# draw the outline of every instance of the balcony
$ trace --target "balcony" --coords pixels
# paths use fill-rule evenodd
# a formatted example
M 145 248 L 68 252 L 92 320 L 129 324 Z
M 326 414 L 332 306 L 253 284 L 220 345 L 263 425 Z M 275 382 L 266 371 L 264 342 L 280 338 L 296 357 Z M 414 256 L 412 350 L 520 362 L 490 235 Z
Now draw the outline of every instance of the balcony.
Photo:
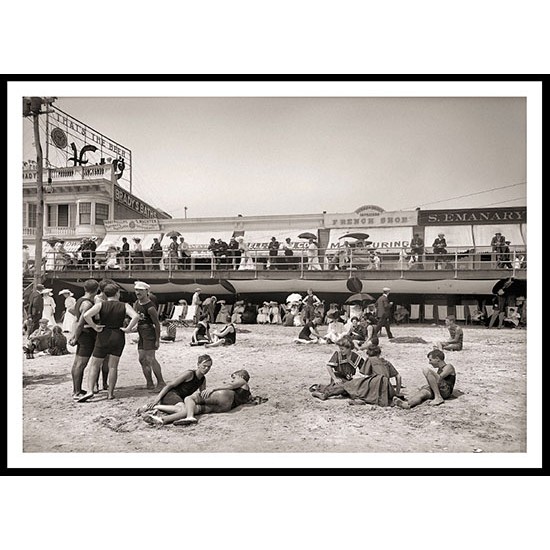
M 52 184 L 61 183 L 78 180 L 85 181 L 95 181 L 99 179 L 105 180 L 112 182 L 113 168 L 112 164 L 106 164 L 102 165 L 80 166 L 71 167 L 44 169 L 42 178 L 46 181 L 49 176 L 52 180 Z M 37 182 L 37 169 L 27 169 L 23 171 L 23 184 L 31 184 Z

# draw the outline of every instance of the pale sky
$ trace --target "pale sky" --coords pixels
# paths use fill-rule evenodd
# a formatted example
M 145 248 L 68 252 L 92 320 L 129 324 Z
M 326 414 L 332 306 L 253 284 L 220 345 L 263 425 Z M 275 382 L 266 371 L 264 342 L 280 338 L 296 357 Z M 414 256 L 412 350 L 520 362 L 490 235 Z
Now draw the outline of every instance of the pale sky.
M 526 205 L 526 99 L 519 97 L 76 97 L 60 96 L 55 103 L 57 107 L 131 150 L 133 161 L 133 191 L 138 197 L 176 217 L 184 217 L 184 205 L 189 218 L 217 216 L 350 212 L 365 204 L 375 204 L 389 211 L 419 207 L 427 209 Z

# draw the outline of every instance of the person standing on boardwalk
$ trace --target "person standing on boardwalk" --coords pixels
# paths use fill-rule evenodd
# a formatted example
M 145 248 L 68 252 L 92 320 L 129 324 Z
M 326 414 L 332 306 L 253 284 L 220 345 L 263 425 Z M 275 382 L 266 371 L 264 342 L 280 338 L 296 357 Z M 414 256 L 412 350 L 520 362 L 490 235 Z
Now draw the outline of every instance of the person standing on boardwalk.
M 389 301 L 390 288 L 386 287 L 383 290 L 383 294 L 376 300 L 376 313 L 378 321 L 374 331 L 374 334 L 378 336 L 383 326 L 385 328 L 388 338 L 392 340 L 393 336 L 390 327 L 390 317 L 392 304 L 394 303 Z

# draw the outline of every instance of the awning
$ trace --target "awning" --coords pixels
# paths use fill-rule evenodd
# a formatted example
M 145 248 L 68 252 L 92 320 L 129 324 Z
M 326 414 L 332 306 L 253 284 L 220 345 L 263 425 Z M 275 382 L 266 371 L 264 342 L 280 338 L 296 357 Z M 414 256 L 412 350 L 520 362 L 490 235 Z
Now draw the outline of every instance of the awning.
M 200 258 L 203 257 L 211 257 L 211 252 L 207 250 L 210 243 L 210 239 L 214 238 L 216 241 L 221 238 L 224 242 L 228 243 L 233 233 L 232 230 L 225 230 L 221 231 L 217 230 L 216 231 L 200 232 L 193 232 L 181 233 L 185 241 L 189 246 L 189 251 L 192 257 Z M 161 242 L 163 249 L 167 249 L 171 241 L 171 238 L 165 235 Z M 178 238 L 178 245 L 179 243 L 179 236 Z
M 308 239 L 301 239 L 297 236 L 303 233 L 310 233 L 317 235 L 317 229 L 294 229 L 258 230 L 246 230 L 244 234 L 244 240 L 247 245 L 252 257 L 256 256 L 263 257 L 268 256 L 268 246 L 274 236 L 279 243 L 280 255 L 282 255 L 283 245 L 286 241 L 286 238 L 290 238 L 293 251 L 299 251 L 306 250 L 309 243 Z
M 452 250 L 456 247 L 467 248 L 472 248 L 474 244 L 472 233 L 472 226 L 468 225 L 458 225 L 454 226 L 446 225 L 444 226 L 426 226 L 424 236 L 424 244 L 428 252 L 432 252 L 432 245 L 439 233 L 443 233 L 446 241 L 448 250 Z
M 497 231 L 499 232 L 504 236 L 506 240 L 510 241 L 510 247 L 513 248 L 514 246 L 521 247 L 525 246 L 521 231 L 520 224 L 500 224 L 496 225 L 477 225 L 473 226 L 475 244 L 477 249 L 491 251 L 491 241 Z
M 149 251 L 153 243 L 153 238 L 158 238 L 160 242 L 162 234 L 160 233 L 147 233 L 149 234 L 144 234 L 144 235 L 141 242 L 143 252 L 144 251 Z
M 400 248 L 409 248 L 412 235 L 412 227 L 408 226 L 399 227 L 399 225 L 394 227 L 369 227 L 364 229 L 369 236 L 367 240 L 372 242 L 370 247 L 374 248 L 379 252 L 393 252 L 397 253 Z M 330 229 L 330 235 L 326 253 L 330 254 L 336 251 L 346 240 L 351 244 L 358 241 L 355 239 L 340 239 L 340 237 L 352 232 L 349 228 Z

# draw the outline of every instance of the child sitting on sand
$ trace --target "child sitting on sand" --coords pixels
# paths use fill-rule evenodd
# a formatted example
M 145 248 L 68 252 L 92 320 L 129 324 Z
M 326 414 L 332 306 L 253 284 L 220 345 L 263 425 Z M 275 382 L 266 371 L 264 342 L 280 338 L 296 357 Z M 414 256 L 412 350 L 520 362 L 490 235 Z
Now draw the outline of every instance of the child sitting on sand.
M 192 335 L 190 346 L 201 346 L 211 342 L 212 340 L 210 334 L 210 325 L 208 321 L 210 315 L 206 314 L 200 314 L 199 321 Z
M 429 405 L 440 405 L 452 395 L 456 379 L 456 373 L 453 365 L 445 363 L 445 353 L 437 348 L 427 354 L 431 366 L 423 368 L 423 373 L 429 385 L 421 387 L 417 393 L 406 399 L 402 399 L 398 397 L 394 397 L 393 401 L 396 406 L 405 409 L 409 409 L 418 405 L 427 400 L 432 400 Z
M 324 341 L 316 328 L 321 324 L 322 320 L 321 316 L 315 316 L 312 320 L 307 322 L 299 333 L 298 337 L 294 339 L 294 342 L 302 344 L 324 343 Z
M 54 356 L 69 354 L 69 352 L 67 349 L 67 339 L 63 333 L 61 327 L 57 325 L 53 327 L 47 351 L 48 354 Z

